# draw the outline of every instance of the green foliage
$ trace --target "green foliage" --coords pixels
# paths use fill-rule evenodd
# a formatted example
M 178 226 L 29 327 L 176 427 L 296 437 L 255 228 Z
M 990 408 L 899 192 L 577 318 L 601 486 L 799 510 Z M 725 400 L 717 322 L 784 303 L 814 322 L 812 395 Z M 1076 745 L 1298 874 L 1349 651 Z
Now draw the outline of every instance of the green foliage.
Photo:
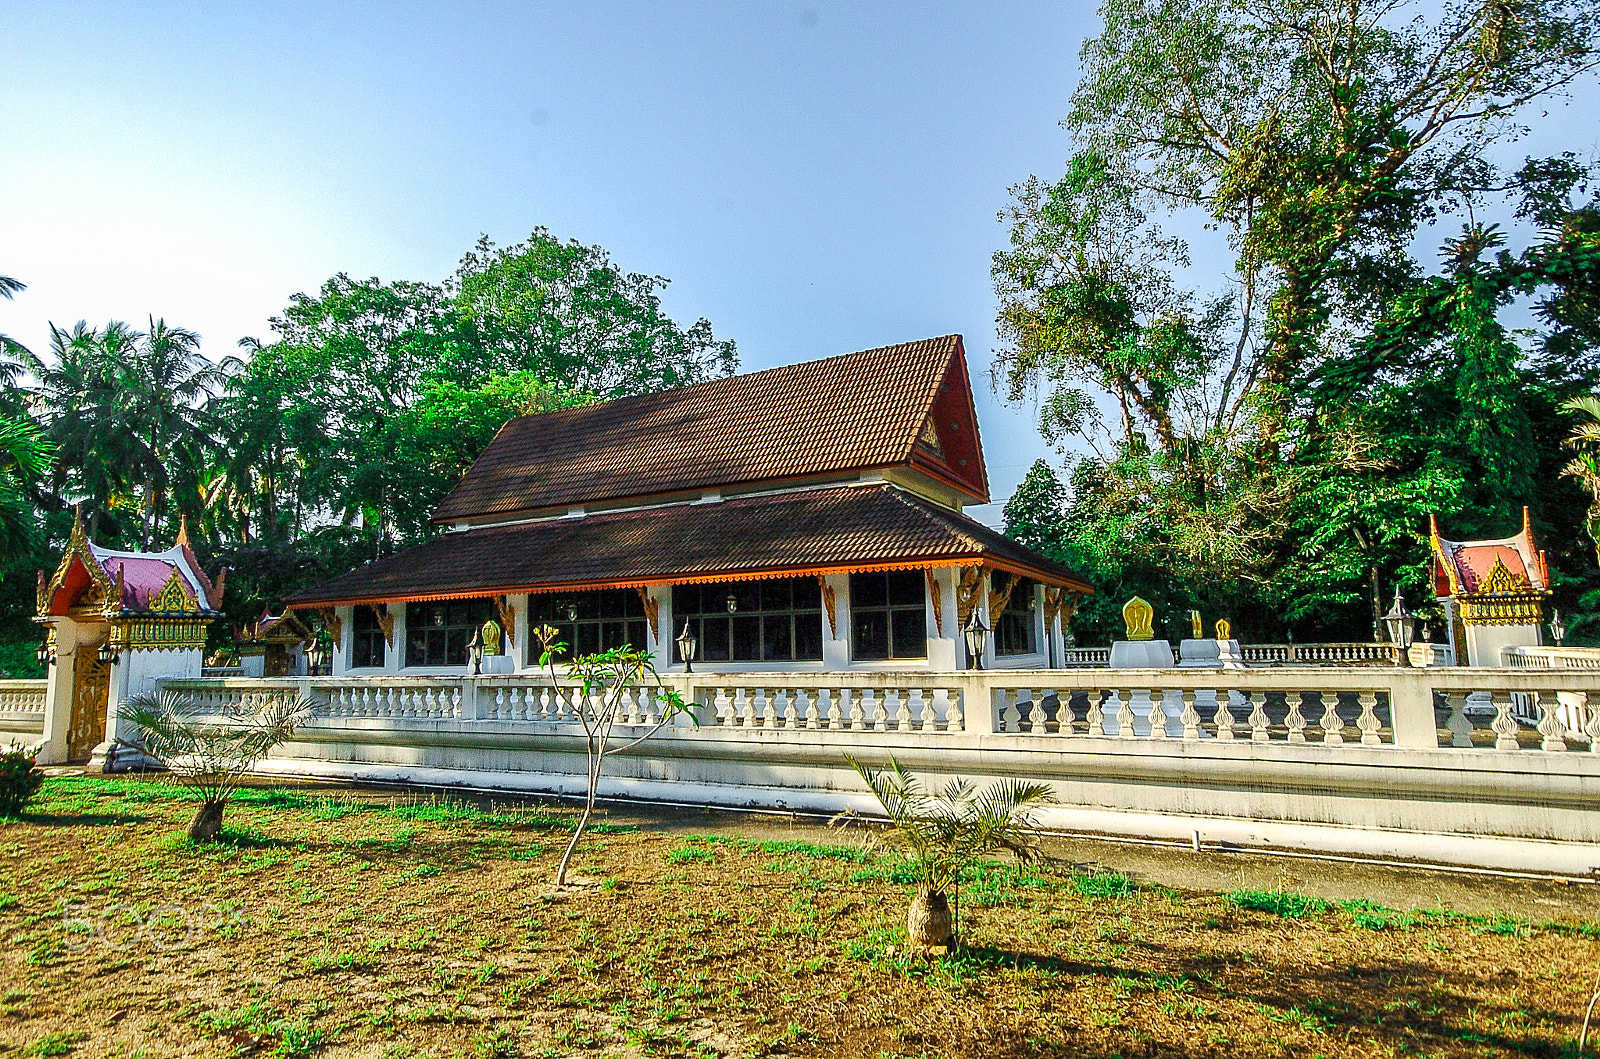
M 1267 8 L 1241 0 L 1106 0 L 1103 33 L 1085 43 L 1081 78 L 1065 123 L 1075 142 L 1063 176 L 1015 187 L 1009 246 L 993 257 L 1007 396 L 1038 399 L 1044 437 L 1077 451 L 1061 498 L 1036 469 L 1007 517 L 1013 533 L 1086 573 L 1103 593 L 1081 611 L 1080 630 L 1099 639 L 1117 633 L 1112 607 L 1137 591 L 1172 616 L 1194 607 L 1230 618 L 1244 636 L 1282 638 L 1290 622 L 1304 635 L 1364 638 L 1371 629 L 1369 575 L 1419 588 L 1426 580 L 1425 515 L 1436 512 L 1454 534 L 1505 535 L 1528 502 L 1546 539 L 1568 539 L 1574 487 L 1556 481 L 1552 413 L 1562 399 L 1593 387 L 1600 211 L 1582 202 L 1589 170 L 1568 155 L 1531 161 L 1509 179 L 1488 162 L 1489 145 L 1514 131 L 1517 109 L 1591 71 L 1600 37 L 1600 10 L 1574 0 L 1535 0 L 1511 10 L 1493 5 L 1330 5 L 1304 0 Z M 1498 230 L 1474 224 L 1446 245 L 1444 274 L 1427 277 L 1410 252 L 1421 225 L 1500 195 L 1539 231 L 1521 254 L 1507 252 Z M 1213 297 L 1179 288 L 1174 275 L 1188 264 L 1188 246 L 1160 230 L 1161 218 L 1189 213 L 1225 238 L 1235 264 L 1227 289 Z M 1533 299 L 1540 332 L 1513 336 L 1498 316 L 1516 301 Z
M 41 679 L 47 676 L 47 666 L 37 660 L 37 643 L 0 643 L 0 679 Z
M 1224 894 L 1225 898 L 1238 908 L 1265 912 L 1274 915 L 1296 919 L 1326 912 L 1330 906 L 1324 900 L 1303 894 L 1279 890 L 1261 890 L 1241 889 Z
M 1010 779 L 997 781 L 980 790 L 964 779 L 951 779 L 938 789 L 928 790 L 890 755 L 886 769 L 873 771 L 849 755 L 845 755 L 882 807 L 901 845 L 910 873 L 918 885 L 933 893 L 947 893 L 976 862 L 996 852 L 1006 851 L 1025 864 L 1043 858 L 1036 844 L 1035 810 L 1056 800 L 1048 785 Z
M 0 752 L 0 817 L 15 817 L 20 815 L 29 801 L 38 793 L 44 781 L 43 773 L 35 764 L 37 748 L 24 748 L 14 743 Z

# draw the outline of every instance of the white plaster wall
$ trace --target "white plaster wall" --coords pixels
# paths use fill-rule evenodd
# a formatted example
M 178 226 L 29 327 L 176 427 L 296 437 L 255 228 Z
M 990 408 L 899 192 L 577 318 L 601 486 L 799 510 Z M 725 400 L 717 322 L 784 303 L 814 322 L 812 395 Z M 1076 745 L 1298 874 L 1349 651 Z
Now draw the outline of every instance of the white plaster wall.
M 1497 667 L 1502 665 L 1500 651 L 1502 647 L 1515 646 L 1531 647 L 1541 645 L 1541 625 L 1466 625 L 1468 647 L 1468 665 L 1479 667 Z
M 203 669 L 203 649 L 197 648 L 149 650 L 124 650 L 119 653 L 111 671 L 106 730 L 108 739 L 134 740 L 135 731 L 118 717 L 119 708 L 132 697 L 155 692 L 158 682 L 164 679 L 188 680 L 201 678 Z
M 42 735 L 44 745 L 37 760 L 41 764 L 59 764 L 67 761 L 67 737 L 70 724 L 75 663 L 80 643 L 80 629 L 77 623 L 67 618 L 58 618 L 52 622 L 56 635 L 56 661 L 48 667 L 47 680 L 46 713 Z
M 827 671 L 842 671 L 851 667 L 851 635 L 849 574 L 830 574 L 825 576 L 826 584 L 833 589 L 835 597 L 833 629 L 826 628 L 829 623 L 827 615 L 823 616 L 824 629 L 822 670 Z

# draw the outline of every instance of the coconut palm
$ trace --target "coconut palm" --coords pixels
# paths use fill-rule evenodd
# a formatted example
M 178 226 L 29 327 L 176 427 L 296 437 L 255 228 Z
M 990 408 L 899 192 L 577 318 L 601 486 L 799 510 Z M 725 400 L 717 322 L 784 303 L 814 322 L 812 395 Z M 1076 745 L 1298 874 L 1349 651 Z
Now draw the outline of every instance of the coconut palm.
M 238 786 L 261 759 L 292 736 L 295 727 L 310 718 L 314 706 L 311 701 L 271 698 L 259 704 L 251 713 L 219 717 L 201 709 L 191 697 L 168 690 L 157 695 L 143 694 L 127 700 L 117 712 L 139 732 L 133 748 L 158 760 L 202 801 L 188 827 L 188 836 L 195 841 L 212 841 L 219 833 L 226 807 Z
M 11 357 L 13 353 L 20 354 L 27 352 L 22 345 L 6 335 L 0 332 L 0 385 L 9 388 L 15 387 L 22 372 L 22 365 Z M 26 289 L 26 285 L 11 277 L 0 275 L 0 296 L 11 301 L 15 294 Z
M 33 496 L 50 472 L 55 460 L 53 448 L 43 431 L 32 419 L 0 412 L 0 569 L 9 567 L 29 546 L 33 532 L 35 516 Z
M 1005 778 L 979 790 L 968 780 L 952 779 L 936 790 L 928 790 L 890 755 L 886 769 L 876 771 L 845 755 L 882 806 L 901 844 L 904 855 L 917 880 L 918 890 L 907 913 L 907 935 L 909 944 L 924 948 L 955 946 L 959 936 L 959 885 L 962 872 L 980 858 L 1007 851 L 1023 863 L 1044 859 L 1038 848 L 1034 811 L 1056 800 L 1048 785 Z
M 1563 443 L 1576 452 L 1563 470 L 1562 475 L 1576 478 L 1589 493 L 1591 500 L 1585 520 L 1585 528 L 1596 548 L 1597 562 L 1600 562 L 1600 398 L 1590 395 L 1568 399 L 1561 406 L 1564 411 L 1582 417 Z

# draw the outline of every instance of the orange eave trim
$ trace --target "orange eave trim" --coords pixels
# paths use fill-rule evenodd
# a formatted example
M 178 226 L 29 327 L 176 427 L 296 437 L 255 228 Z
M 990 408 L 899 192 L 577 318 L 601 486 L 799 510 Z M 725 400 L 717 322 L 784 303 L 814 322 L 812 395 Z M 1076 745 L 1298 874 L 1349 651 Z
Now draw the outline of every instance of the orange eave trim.
M 1002 572 L 1017 574 L 1087 595 L 1094 594 L 1093 588 L 1084 582 L 1049 575 L 1036 568 L 980 556 L 966 556 L 940 560 L 916 560 L 851 564 L 822 567 L 778 568 L 639 579 L 625 579 L 529 585 L 495 585 L 428 593 L 383 596 L 339 597 L 288 603 L 285 612 L 339 606 L 471 598 L 510 594 L 544 594 L 614 588 L 634 588 L 661 585 L 726 582 L 892 570 L 979 566 Z

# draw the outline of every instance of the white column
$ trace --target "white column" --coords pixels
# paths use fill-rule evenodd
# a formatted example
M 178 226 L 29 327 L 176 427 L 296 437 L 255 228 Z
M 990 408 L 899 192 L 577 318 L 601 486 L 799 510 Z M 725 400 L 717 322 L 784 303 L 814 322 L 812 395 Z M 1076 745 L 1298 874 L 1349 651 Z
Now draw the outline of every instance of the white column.
M 512 624 L 513 640 L 509 652 L 513 657 L 516 669 L 526 669 L 530 665 L 537 662 L 537 655 L 530 655 L 531 636 L 529 614 L 529 594 L 508 596 L 508 603 L 516 608 Z
M 56 618 L 53 623 L 56 635 L 55 662 L 48 667 L 43 740 L 44 744 L 37 760 L 40 765 L 64 763 L 67 758 L 67 737 L 70 726 L 78 633 L 78 623 L 66 618 Z
M 824 601 L 824 614 L 823 667 L 825 671 L 840 671 L 848 669 L 850 664 L 850 619 L 849 574 L 830 574 L 825 577 L 826 584 L 833 589 L 835 598 L 833 626 L 829 627 L 826 611 L 826 601 Z
M 933 572 L 934 582 L 939 588 L 938 615 L 934 614 L 934 602 L 930 593 L 927 603 L 929 623 L 928 660 L 930 670 L 937 672 L 953 671 L 960 668 L 964 651 L 960 644 L 962 636 L 957 615 L 956 589 L 959 567 L 937 567 Z
M 392 646 L 386 644 L 384 672 L 392 674 L 399 674 L 403 668 L 406 638 L 406 603 L 389 603 L 389 611 L 394 619 L 393 629 L 394 633 Z
M 675 625 L 672 604 L 672 585 L 653 585 L 648 588 L 650 598 L 657 608 L 656 631 L 649 634 L 651 638 L 650 652 L 658 673 L 668 673 L 673 664 L 673 643 L 678 630 Z
M 351 655 L 350 645 L 353 641 L 354 629 L 354 608 L 347 606 L 335 607 L 335 614 L 340 623 L 341 635 L 333 642 L 333 654 L 330 666 L 330 672 L 335 675 L 343 675 L 350 669 Z

